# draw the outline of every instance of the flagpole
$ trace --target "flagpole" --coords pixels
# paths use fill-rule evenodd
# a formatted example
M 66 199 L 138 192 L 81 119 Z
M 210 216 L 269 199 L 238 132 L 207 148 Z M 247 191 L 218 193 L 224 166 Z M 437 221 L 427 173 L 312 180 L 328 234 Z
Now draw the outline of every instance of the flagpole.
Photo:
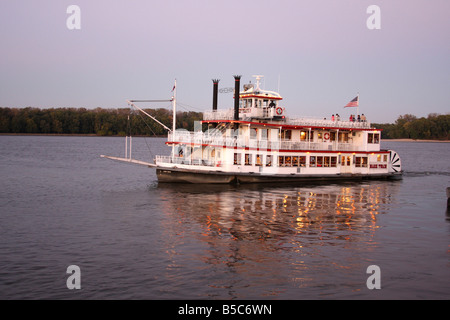
M 357 117 L 359 114 L 359 91 L 358 93 L 357 97 L 358 95 L 357 109 Z
M 175 81 L 174 86 L 172 92 L 173 90 L 172 104 L 173 102 L 173 121 L 172 136 L 172 140 L 175 141 L 176 122 L 176 78 Z M 175 155 L 175 144 L 172 144 L 172 159 L 174 159 Z
M 173 89 L 173 100 L 172 98 L 173 106 L 173 131 L 171 132 L 175 133 L 176 127 L 176 80 L 175 78 L 175 83 Z

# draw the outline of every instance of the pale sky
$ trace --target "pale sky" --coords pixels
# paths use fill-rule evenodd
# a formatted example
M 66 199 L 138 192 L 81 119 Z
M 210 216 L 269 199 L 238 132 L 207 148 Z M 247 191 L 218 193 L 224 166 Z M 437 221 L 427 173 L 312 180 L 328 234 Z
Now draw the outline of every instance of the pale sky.
M 342 107 L 360 93 L 360 113 L 364 113 L 372 122 L 394 122 L 398 116 L 408 113 L 421 117 L 433 113 L 450 113 L 450 0 L 444 0 L 251 0 L 164 0 L 160 1 L 146 0 L 0 0 L 0 107 L 49 107 L 127 108 L 126 99 L 169 99 L 175 77 L 178 85 L 178 100 L 187 110 L 202 111 L 212 109 L 212 78 L 221 78 L 219 88 L 234 87 L 234 74 L 242 75 L 242 83 L 254 82 L 252 75 L 264 75 L 263 88 L 280 92 L 287 114 L 293 116 L 330 117 L 334 112 L 346 117 L 357 110 Z M 70 15 L 66 11 L 71 4 L 80 7 L 80 29 L 69 30 L 66 23 Z M 380 29 L 369 30 L 366 23 L 372 14 L 366 12 L 370 4 L 380 7 Z M 219 94 L 219 109 L 232 108 L 233 94 Z

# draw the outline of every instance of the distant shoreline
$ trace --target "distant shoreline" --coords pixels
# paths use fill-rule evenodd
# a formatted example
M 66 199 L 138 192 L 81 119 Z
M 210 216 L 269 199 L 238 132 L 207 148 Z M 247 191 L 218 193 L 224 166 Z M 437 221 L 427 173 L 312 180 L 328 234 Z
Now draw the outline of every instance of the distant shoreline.
M 108 135 L 86 134 L 58 134 L 54 133 L 50 134 L 34 133 L 0 133 L 0 136 L 57 136 L 64 137 L 62 136 L 85 137 L 126 137 L 121 135 Z M 433 142 L 446 143 L 450 143 L 450 140 L 442 140 L 420 139 L 389 139 L 385 138 L 381 141 L 402 142 Z M 132 136 L 135 137 L 159 138 L 167 137 L 166 135 L 158 136 L 152 136 L 136 135 Z
M 450 141 L 450 140 L 440 140 L 422 139 L 387 139 L 385 138 L 381 140 L 384 141 L 401 142 L 432 142 L 449 143 Z
M 47 136 L 66 137 L 64 136 L 71 137 L 126 137 L 123 135 L 107 135 L 87 134 L 62 134 L 52 133 L 48 134 L 38 133 L 0 133 L 0 136 Z M 167 137 L 167 135 L 158 136 L 152 135 L 154 136 L 138 135 L 133 135 L 133 137 L 141 137 L 154 138 L 158 138 Z

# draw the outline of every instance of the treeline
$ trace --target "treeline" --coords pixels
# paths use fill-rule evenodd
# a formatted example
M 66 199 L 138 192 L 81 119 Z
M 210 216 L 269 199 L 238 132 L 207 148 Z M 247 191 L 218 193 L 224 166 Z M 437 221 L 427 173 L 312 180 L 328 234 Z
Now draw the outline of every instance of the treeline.
M 0 108 L 0 133 L 14 133 L 19 134 L 23 133 L 36 134 L 84 134 L 107 135 L 151 135 L 162 136 L 167 134 L 167 130 L 159 124 L 137 111 L 132 111 L 128 108 L 118 109 L 107 109 L 63 108 L 41 109 L 28 107 L 23 109 L 15 108 Z M 382 124 L 373 123 L 374 128 L 382 129 L 382 139 L 417 139 L 450 140 L 449 130 L 450 124 L 450 114 L 444 115 L 433 113 L 425 117 L 418 118 L 410 114 L 402 115 L 392 124 L 388 123 Z M 194 122 L 202 120 L 203 114 L 199 112 L 177 112 L 177 128 L 183 128 L 190 131 L 194 130 Z M 172 126 L 172 111 L 164 108 L 146 109 L 144 110 L 171 129 Z
M 383 129 L 381 136 L 384 139 L 420 139 L 443 140 L 450 140 L 449 130 L 450 126 L 450 114 L 444 115 L 434 113 L 430 113 L 427 118 L 423 117 L 419 118 L 410 114 L 406 114 L 398 117 L 394 124 L 377 124 L 373 123 L 373 126 L 380 129 Z
M 166 135 L 167 131 L 162 126 L 146 116 L 141 114 L 137 111 L 132 111 L 128 108 L 118 109 L 107 109 L 63 108 L 41 109 L 28 107 L 23 109 L 13 108 L 0 108 L 0 133 L 6 133 L 51 134 L 92 134 L 105 136 L 106 135 L 119 135 L 124 136 L 131 133 L 133 135 Z M 183 128 L 189 130 L 194 130 L 194 122 L 202 119 L 202 112 L 177 112 L 177 128 Z M 171 110 L 160 108 L 158 109 L 145 109 L 146 112 L 153 116 L 168 127 L 172 129 L 172 123 L 173 119 Z

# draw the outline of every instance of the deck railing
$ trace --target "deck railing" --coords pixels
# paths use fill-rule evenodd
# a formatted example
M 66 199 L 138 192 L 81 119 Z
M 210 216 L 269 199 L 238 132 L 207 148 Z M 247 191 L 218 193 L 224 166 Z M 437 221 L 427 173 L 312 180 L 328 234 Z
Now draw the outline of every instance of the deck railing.
M 281 140 L 277 141 L 251 139 L 247 137 L 229 137 L 218 134 L 210 134 L 207 132 L 200 132 L 176 131 L 178 132 L 168 134 L 168 141 L 177 143 L 215 147 L 221 147 L 225 146 L 230 148 L 234 147 L 241 148 L 248 148 L 264 150 L 289 150 L 342 151 L 369 151 L 367 145 L 361 145 L 349 142 L 341 141 L 318 142 L 306 141 Z
M 371 123 L 367 121 L 360 121 L 338 120 L 324 119 L 309 117 L 286 117 L 284 125 L 300 126 L 317 128 L 324 127 L 339 128 L 362 129 L 371 129 Z M 234 109 L 227 109 L 225 110 L 207 111 L 203 112 L 203 121 L 229 120 L 234 120 Z M 250 112 L 240 112 L 240 120 L 246 121 L 250 121 L 252 117 L 259 118 L 264 118 L 268 116 L 268 113 L 262 108 L 252 108 Z M 244 111 L 247 109 L 240 109 Z
M 223 164 L 220 160 L 210 159 L 203 159 L 193 158 L 190 156 L 185 157 L 169 156 L 163 156 L 157 155 L 155 158 L 155 162 L 156 164 L 161 163 L 170 164 L 189 165 L 206 166 L 215 167 L 219 167 L 223 165 Z
M 338 120 L 340 121 L 323 119 L 307 118 L 286 118 L 286 124 L 288 125 L 309 127 L 313 127 L 320 128 L 320 127 L 327 128 L 334 128 L 367 129 L 371 129 L 371 123 L 367 121 L 346 121 Z

